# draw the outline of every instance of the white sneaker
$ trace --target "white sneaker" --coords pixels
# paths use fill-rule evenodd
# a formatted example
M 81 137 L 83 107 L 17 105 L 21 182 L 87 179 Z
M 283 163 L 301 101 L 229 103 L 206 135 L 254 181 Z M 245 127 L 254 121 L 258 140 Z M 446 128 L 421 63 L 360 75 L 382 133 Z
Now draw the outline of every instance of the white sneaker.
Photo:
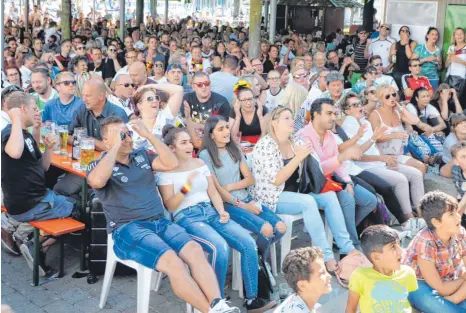
M 409 233 L 408 236 L 409 237 L 413 238 L 417 232 L 418 232 L 427 225 L 426 224 L 424 220 L 425 219 L 419 218 L 411 218 L 406 222 L 404 226 L 401 226 L 401 228 L 403 232 L 407 232 Z
M 227 304 L 225 299 L 221 299 L 214 307 L 210 309 L 208 313 L 239 313 L 241 312 L 239 308 L 235 307 L 231 307 Z

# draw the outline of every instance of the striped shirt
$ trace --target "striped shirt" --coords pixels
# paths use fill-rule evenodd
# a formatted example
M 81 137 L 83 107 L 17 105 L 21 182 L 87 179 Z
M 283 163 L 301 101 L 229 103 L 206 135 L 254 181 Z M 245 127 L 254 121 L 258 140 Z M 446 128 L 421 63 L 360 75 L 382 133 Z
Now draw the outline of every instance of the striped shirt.
M 368 59 L 364 55 L 367 44 L 367 41 L 362 44 L 359 43 L 359 42 L 354 45 L 354 53 L 355 57 L 354 59 L 355 63 L 359 66 L 360 70 L 360 71 L 357 72 L 363 72 L 366 67 L 367 67 L 368 63 Z

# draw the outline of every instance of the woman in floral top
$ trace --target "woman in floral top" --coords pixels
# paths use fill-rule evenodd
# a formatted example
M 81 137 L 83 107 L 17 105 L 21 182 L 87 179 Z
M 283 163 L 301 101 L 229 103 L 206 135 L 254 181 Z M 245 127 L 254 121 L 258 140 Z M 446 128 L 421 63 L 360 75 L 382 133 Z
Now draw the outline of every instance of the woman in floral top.
M 322 249 L 324 256 L 324 260 L 329 271 L 334 271 L 337 267 L 331 247 L 326 239 L 324 225 L 319 212 L 318 203 L 324 210 L 331 229 L 341 253 L 346 254 L 356 250 L 347 231 L 342 210 L 336 195 L 333 191 L 316 195 L 302 194 L 298 193 L 299 168 L 303 160 L 310 155 L 320 162 L 318 157 L 313 151 L 311 144 L 292 136 L 294 129 L 294 119 L 290 109 L 279 106 L 270 113 L 270 118 L 266 124 L 264 135 L 258 142 L 253 151 L 253 172 L 256 184 L 251 188 L 251 193 L 254 199 L 279 214 L 295 215 L 303 214 L 304 224 L 312 239 L 314 245 Z

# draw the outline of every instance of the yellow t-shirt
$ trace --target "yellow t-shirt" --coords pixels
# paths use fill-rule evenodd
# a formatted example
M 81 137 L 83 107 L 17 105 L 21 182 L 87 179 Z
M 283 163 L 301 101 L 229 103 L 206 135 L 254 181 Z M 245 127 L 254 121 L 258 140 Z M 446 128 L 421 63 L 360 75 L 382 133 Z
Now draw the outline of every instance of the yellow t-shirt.
M 359 305 L 361 313 L 411 313 L 412 309 L 407 298 L 409 293 L 418 289 L 417 280 L 413 269 L 403 264 L 399 271 L 395 272 L 392 276 L 386 276 L 376 271 L 372 268 L 359 268 L 354 271 L 350 279 L 349 289 L 354 292 L 360 294 Z

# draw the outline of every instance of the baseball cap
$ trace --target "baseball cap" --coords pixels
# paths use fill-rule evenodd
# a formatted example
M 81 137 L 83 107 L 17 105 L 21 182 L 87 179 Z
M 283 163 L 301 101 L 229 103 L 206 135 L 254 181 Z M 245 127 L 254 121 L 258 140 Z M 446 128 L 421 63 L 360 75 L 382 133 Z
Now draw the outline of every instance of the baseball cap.
M 173 63 L 175 64 L 170 64 L 167 69 L 167 73 L 168 72 L 173 69 L 178 69 L 182 71 L 182 68 L 180 64 Z
M 460 114 L 455 114 L 450 117 L 450 123 L 452 126 L 456 126 L 461 122 L 466 121 L 466 115 L 459 113 Z

